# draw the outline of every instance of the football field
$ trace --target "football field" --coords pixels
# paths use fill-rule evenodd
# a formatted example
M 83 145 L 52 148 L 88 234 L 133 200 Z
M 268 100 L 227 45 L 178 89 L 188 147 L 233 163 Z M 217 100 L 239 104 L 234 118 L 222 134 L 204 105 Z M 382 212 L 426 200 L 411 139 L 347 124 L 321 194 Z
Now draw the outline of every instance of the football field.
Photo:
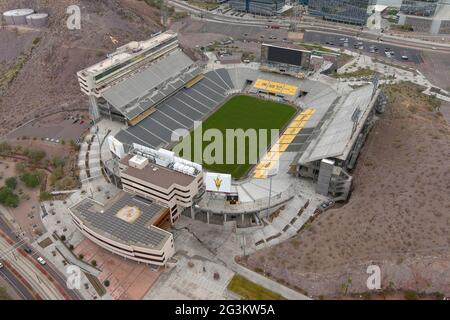
M 257 133 L 257 150 L 266 150 L 271 143 L 271 134 L 270 129 L 279 129 L 281 135 L 281 130 L 296 112 L 295 108 L 286 104 L 264 100 L 255 97 L 242 95 L 233 97 L 229 100 L 218 110 L 202 123 L 201 130 L 203 135 L 202 146 L 203 155 L 208 152 L 216 156 L 216 152 L 211 152 L 216 141 L 215 137 L 212 138 L 205 133 L 210 129 L 216 129 L 221 132 L 223 142 L 223 162 L 226 162 L 226 156 L 227 144 L 233 143 L 233 141 L 227 141 L 226 129 L 241 129 L 245 131 L 252 131 L 248 129 L 255 129 Z M 244 163 L 238 163 L 238 156 L 242 156 L 243 149 L 238 149 L 238 138 L 234 137 L 234 160 L 229 163 L 207 163 L 203 157 L 201 162 L 204 168 L 210 171 L 231 174 L 233 178 L 237 179 L 245 176 L 255 163 L 250 163 L 250 138 L 245 139 L 245 159 Z M 193 131 L 190 136 L 191 137 L 192 155 L 194 152 L 194 138 L 195 132 Z M 261 129 L 267 129 L 266 139 L 261 139 L 264 133 Z M 181 153 L 179 154 L 185 158 L 192 158 Z M 199 132 L 200 127 L 194 130 Z M 264 155 L 259 153 L 258 158 Z M 199 160 L 194 158 L 190 160 Z

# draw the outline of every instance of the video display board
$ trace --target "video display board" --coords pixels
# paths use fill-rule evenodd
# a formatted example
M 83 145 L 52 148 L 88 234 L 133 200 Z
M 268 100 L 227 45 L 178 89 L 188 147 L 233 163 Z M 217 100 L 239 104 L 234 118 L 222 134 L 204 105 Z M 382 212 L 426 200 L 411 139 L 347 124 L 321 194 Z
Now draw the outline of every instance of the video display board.
M 293 50 L 293 49 L 268 46 L 268 51 L 267 60 L 273 62 L 288 64 L 292 65 L 301 66 L 302 58 L 302 51 Z

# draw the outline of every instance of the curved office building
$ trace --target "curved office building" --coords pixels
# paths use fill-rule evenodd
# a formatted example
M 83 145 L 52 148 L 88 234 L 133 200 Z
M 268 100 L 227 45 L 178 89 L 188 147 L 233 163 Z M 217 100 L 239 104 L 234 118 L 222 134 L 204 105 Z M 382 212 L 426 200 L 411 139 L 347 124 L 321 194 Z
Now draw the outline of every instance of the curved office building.
M 373 4 L 373 0 L 309 0 L 308 10 L 310 14 L 321 17 L 326 20 L 358 25 L 365 25 L 369 16 L 367 12 L 368 6 Z
M 264 15 L 274 15 L 282 9 L 285 3 L 285 0 L 230 0 L 229 3 L 232 9 L 239 11 L 249 12 L 250 13 Z

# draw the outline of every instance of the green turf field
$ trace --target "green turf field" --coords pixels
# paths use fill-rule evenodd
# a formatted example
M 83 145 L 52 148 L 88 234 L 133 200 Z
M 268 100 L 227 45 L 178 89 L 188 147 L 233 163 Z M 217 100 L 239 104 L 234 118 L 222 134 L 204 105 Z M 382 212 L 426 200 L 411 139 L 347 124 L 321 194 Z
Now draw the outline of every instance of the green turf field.
M 229 100 L 217 111 L 204 121 L 201 128 L 204 134 L 207 129 L 215 128 L 221 131 L 225 141 L 223 151 L 225 160 L 227 141 L 225 131 L 227 129 L 236 129 L 240 128 L 245 131 L 252 128 L 257 130 L 262 129 L 268 129 L 267 136 L 267 144 L 260 143 L 259 135 L 257 140 L 259 151 L 260 149 L 260 144 L 266 149 L 271 140 L 270 133 L 270 129 L 280 129 L 280 135 L 281 130 L 294 114 L 296 110 L 290 105 L 269 101 L 259 99 L 254 97 L 241 95 L 233 97 Z M 248 162 L 248 153 L 246 150 L 245 164 L 237 164 L 237 140 L 235 137 L 234 141 L 235 159 L 234 164 L 223 164 L 217 163 L 209 164 L 202 161 L 203 166 L 208 170 L 216 172 L 229 173 L 235 178 L 240 178 L 246 175 L 249 170 L 254 164 Z M 181 156 L 187 159 L 195 161 L 193 148 L 191 157 L 176 149 L 182 145 L 180 144 L 173 149 Z M 206 148 L 211 149 L 215 139 L 209 141 L 203 141 L 202 150 Z M 249 139 L 246 139 L 245 146 L 245 150 L 249 149 Z M 194 142 L 194 132 L 191 132 L 190 139 Z

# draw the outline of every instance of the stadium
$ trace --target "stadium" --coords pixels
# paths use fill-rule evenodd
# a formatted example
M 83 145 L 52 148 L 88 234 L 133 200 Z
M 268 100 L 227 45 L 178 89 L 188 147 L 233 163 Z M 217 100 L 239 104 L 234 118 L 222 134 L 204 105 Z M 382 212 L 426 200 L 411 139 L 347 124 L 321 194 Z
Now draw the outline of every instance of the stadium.
M 92 118 L 98 121 L 121 122 L 121 130 L 107 138 L 111 155 L 111 159 L 102 159 L 104 172 L 126 193 L 168 209 L 168 219 L 173 225 L 181 214 L 207 223 L 222 224 L 232 222 L 241 228 L 260 226 L 251 237 L 255 248 L 286 238 L 296 232 L 297 221 L 302 211 L 314 211 L 324 200 L 345 201 L 351 190 L 351 172 L 372 125 L 375 112 L 381 110 L 384 100 L 380 97 L 376 79 L 355 89 L 321 73 L 333 63 L 324 60 L 318 71 L 310 68 L 309 61 L 317 58 L 314 53 L 275 46 L 264 46 L 262 63 L 200 66 L 178 47 L 176 33 L 165 32 L 141 43 L 133 43 L 120 48 L 106 60 L 79 72 L 78 77 L 82 91 L 88 95 Z M 194 136 L 200 122 L 201 130 L 216 129 L 223 133 L 226 129 L 267 130 L 267 139 L 257 140 L 258 152 L 256 163 L 209 164 L 179 153 L 177 149 L 184 139 Z M 272 223 L 272 214 L 290 207 L 298 208 L 290 218 L 282 222 Z M 201 152 L 207 149 L 211 141 L 201 142 Z M 273 135 L 271 129 L 278 130 L 279 135 Z M 246 148 L 251 144 L 249 140 L 245 142 Z

